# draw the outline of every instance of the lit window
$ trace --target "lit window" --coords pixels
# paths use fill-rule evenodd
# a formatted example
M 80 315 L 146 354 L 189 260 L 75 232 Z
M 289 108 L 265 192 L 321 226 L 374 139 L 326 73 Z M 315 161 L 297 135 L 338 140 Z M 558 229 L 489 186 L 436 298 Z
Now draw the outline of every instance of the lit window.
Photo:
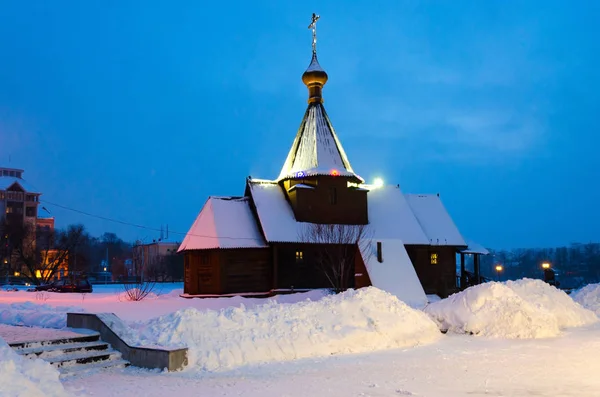
M 303 251 L 296 251 L 296 262 L 302 262 L 303 260 Z
M 433 266 L 434 265 L 438 263 L 438 254 L 436 253 L 431 253 L 430 256 L 430 262 Z

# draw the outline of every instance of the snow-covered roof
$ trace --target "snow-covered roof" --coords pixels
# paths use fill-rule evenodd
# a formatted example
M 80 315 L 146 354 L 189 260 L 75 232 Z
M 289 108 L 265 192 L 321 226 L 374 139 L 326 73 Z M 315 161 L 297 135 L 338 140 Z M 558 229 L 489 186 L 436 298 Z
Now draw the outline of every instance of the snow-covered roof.
M 296 184 L 288 189 L 288 192 L 290 192 L 297 189 L 307 189 L 311 190 L 312 189 L 316 189 L 314 188 L 316 187 L 305 184 Z
M 385 186 L 370 190 L 367 194 L 368 206 L 368 216 L 371 232 L 374 238 L 385 239 L 401 239 L 405 244 L 414 245 L 429 245 L 430 242 L 419 223 L 400 188 L 396 186 Z
M 24 180 L 20 178 L 15 177 L 3 176 L 0 175 L 0 190 L 5 190 L 7 189 L 16 183 L 25 191 L 29 193 L 35 193 L 35 189 L 34 189 Z
M 355 174 L 349 162 L 345 152 L 321 103 L 310 103 L 279 176 L 279 180 L 287 178 L 317 175 L 335 175 L 359 177 Z
M 443 205 L 437 196 L 409 195 L 403 194 L 398 186 L 385 186 L 367 192 L 369 224 L 368 233 L 373 239 L 389 239 L 400 240 L 409 245 L 448 245 L 467 246 Z M 265 239 L 269 242 L 300 242 L 304 230 L 308 223 L 296 221 L 292 208 L 286 198 L 283 190 L 275 181 L 258 181 L 249 180 L 250 194 L 251 194 Z M 411 206 L 409 200 L 415 202 Z
M 412 210 L 431 245 L 442 245 L 467 246 L 467 244 L 444 206 L 439 196 L 434 194 L 405 194 L 406 200 Z
M 414 307 L 421 308 L 425 306 L 428 300 L 411 261 L 406 250 L 403 241 L 396 239 L 370 239 L 367 243 L 361 246 L 361 254 L 373 286 L 388 292 L 392 294 L 409 305 Z M 377 257 L 377 242 L 381 242 L 382 254 L 382 262 L 378 262 Z
M 487 255 L 491 252 L 482 245 L 471 240 L 466 240 L 467 244 L 467 248 L 461 251 L 462 253 L 471 254 L 478 254 Z
M 276 182 L 259 182 L 249 181 L 250 192 L 257 212 L 260 224 L 266 240 L 270 242 L 299 242 L 303 223 L 296 221 L 292 208 L 288 202 L 282 189 Z
M 207 201 L 180 246 L 178 251 L 221 248 L 261 248 L 268 247 L 259 230 L 255 219 L 250 208 L 248 198 L 224 197 L 210 197 Z

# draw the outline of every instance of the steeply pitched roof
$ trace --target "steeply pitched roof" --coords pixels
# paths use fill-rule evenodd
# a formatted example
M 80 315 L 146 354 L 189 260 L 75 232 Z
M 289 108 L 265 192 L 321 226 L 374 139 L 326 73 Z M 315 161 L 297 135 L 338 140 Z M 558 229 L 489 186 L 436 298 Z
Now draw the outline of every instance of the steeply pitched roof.
M 409 205 L 416 217 L 431 245 L 442 245 L 467 246 L 467 244 L 444 206 L 439 196 L 432 194 L 427 195 L 415 194 L 406 194 L 405 196 Z
M 207 201 L 180 246 L 178 251 L 221 248 L 262 248 L 267 246 L 259 230 L 255 219 L 249 206 L 249 198 L 217 197 L 210 197 Z
M 282 189 L 276 182 L 257 182 L 249 181 L 248 184 L 250 193 L 252 197 L 263 233 L 267 242 L 299 242 L 303 223 L 296 221 L 292 208 L 288 202 Z
M 342 176 L 353 176 L 359 178 L 354 172 L 343 148 L 333 128 L 322 103 L 318 102 L 309 104 L 297 134 L 279 176 L 279 180 L 291 177 L 318 175 L 331 175 L 333 171 Z

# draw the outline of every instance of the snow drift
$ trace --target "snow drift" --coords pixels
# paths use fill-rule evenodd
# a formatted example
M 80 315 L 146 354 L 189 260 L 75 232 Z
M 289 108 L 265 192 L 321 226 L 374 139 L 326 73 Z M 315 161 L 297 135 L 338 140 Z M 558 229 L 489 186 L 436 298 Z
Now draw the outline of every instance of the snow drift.
M 562 328 L 585 325 L 598 321 L 596 316 L 576 303 L 563 292 L 539 280 L 524 279 L 502 283 L 492 282 L 472 287 L 440 301 L 431 304 L 424 309 L 439 325 L 441 329 L 459 333 L 469 333 L 482 336 L 509 338 L 540 338 L 557 336 Z
M 28 397 L 61 397 L 70 395 L 64 389 L 59 379 L 59 372 L 49 364 L 39 359 L 27 359 L 20 356 L 0 337 L 0 396 L 7 397 L 27 396 Z
M 558 289 L 539 279 L 529 279 L 525 278 L 517 281 L 506 281 L 506 286 L 510 288 L 522 298 L 540 309 L 548 311 L 556 317 L 559 329 L 565 328 L 582 326 L 591 324 L 598 321 L 597 316 L 592 312 L 584 308 L 563 291 Z
M 600 284 L 590 284 L 572 293 L 571 296 L 573 300 L 581 305 L 585 308 L 595 312 L 596 314 L 600 316 Z
M 13 325 L 38 326 L 48 328 L 62 328 L 66 327 L 67 312 L 84 312 L 83 308 L 72 306 L 51 306 L 47 304 L 38 304 L 31 302 L 25 302 L 21 303 L 15 303 L 8 305 L 4 305 L 0 304 L 0 323 L 4 324 Z
M 292 304 L 269 303 L 249 309 L 244 307 L 202 311 L 189 308 L 151 320 L 141 327 L 145 339 L 140 344 L 156 344 L 166 346 L 186 345 L 189 349 L 189 366 L 197 370 L 214 370 L 233 367 L 246 364 L 288 360 L 344 353 L 355 353 L 390 348 L 415 346 L 436 341 L 441 335 L 435 323 L 422 312 L 411 308 L 389 293 L 370 287 L 325 297 L 316 302 L 309 300 Z

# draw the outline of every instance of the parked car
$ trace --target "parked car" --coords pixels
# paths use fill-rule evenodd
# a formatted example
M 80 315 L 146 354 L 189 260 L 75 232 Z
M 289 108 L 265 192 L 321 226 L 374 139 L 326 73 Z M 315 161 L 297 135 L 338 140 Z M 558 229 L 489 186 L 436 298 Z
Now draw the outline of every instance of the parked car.
M 33 291 L 44 291 L 65 293 L 69 292 L 82 293 L 91 293 L 93 290 L 92 286 L 87 279 L 77 279 L 73 280 L 67 279 L 63 279 L 52 283 L 44 285 L 36 286 Z

